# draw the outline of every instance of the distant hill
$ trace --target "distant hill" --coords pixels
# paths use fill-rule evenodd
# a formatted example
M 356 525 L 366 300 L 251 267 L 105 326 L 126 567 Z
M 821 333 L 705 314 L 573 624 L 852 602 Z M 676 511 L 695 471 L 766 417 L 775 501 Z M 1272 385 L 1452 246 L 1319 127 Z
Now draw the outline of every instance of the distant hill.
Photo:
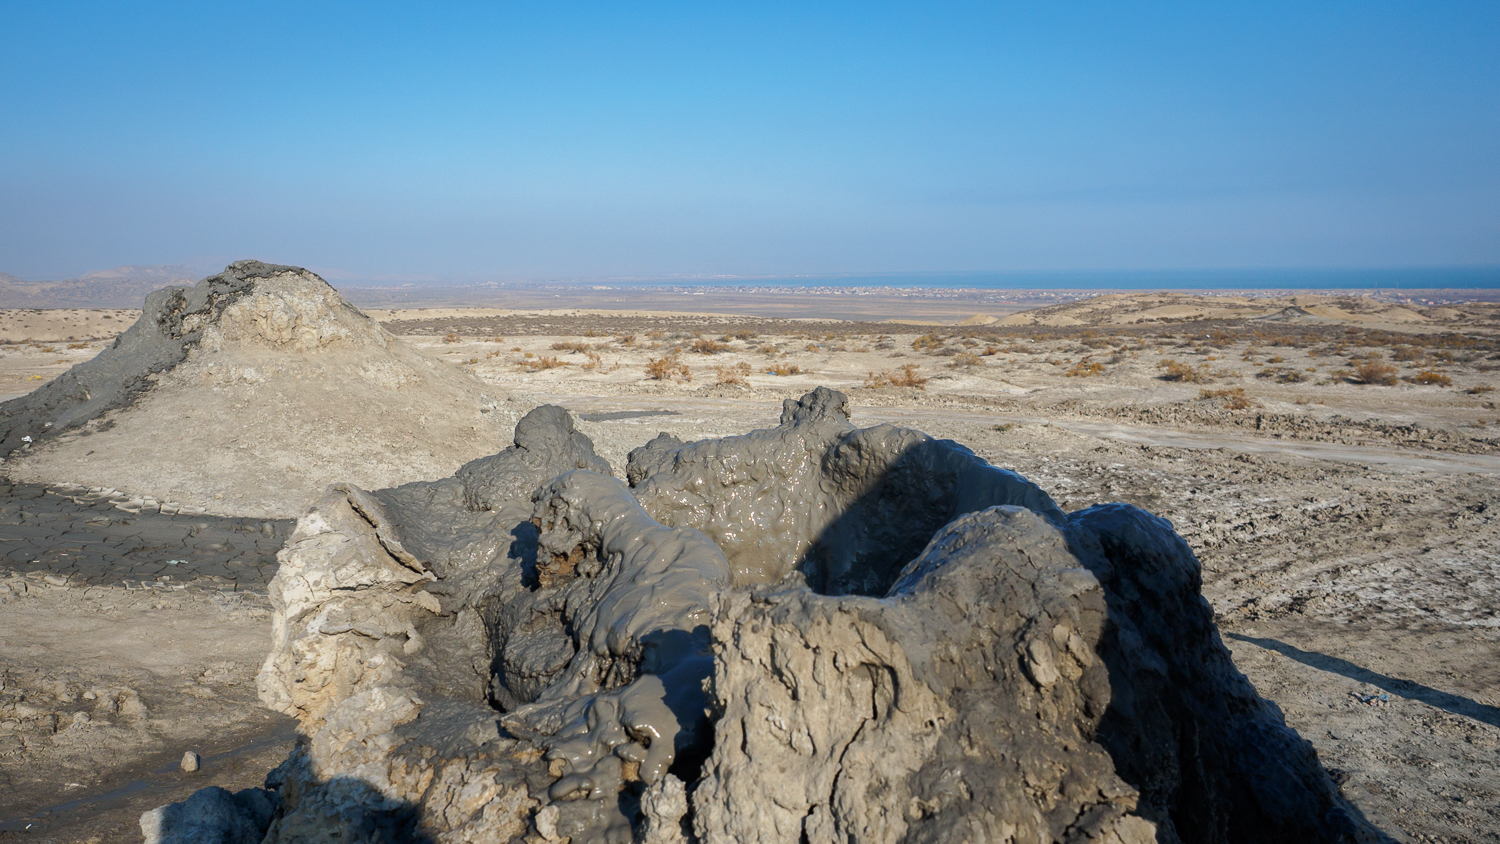
M 196 273 L 181 265 L 162 265 L 146 266 L 124 265 L 112 269 L 91 271 L 78 278 L 48 281 L 26 281 L 0 271 L 0 308 L 140 308 L 147 293 L 162 287 L 194 283 Z
M 1437 308 L 1386 302 L 1358 296 L 1326 295 L 1300 295 L 1261 297 L 1233 296 L 1208 296 L 1171 292 L 1142 292 L 1104 295 L 1012 314 L 994 321 L 1001 325 L 1083 326 L 1102 327 L 1147 324 L 1167 324 L 1213 320 L 1249 320 L 1301 324 L 1356 324 L 1385 327 L 1410 327 L 1449 324 L 1493 324 L 1500 315 L 1500 308 L 1491 303 L 1475 303 Z M 976 317 L 961 324 L 975 324 Z

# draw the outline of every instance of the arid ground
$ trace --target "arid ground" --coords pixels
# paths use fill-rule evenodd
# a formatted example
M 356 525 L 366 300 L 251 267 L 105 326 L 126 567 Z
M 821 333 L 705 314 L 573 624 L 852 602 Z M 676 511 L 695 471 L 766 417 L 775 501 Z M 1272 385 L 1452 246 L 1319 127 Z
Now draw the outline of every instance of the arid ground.
M 589 297 L 505 308 L 372 310 L 370 315 L 432 357 L 470 370 L 520 403 L 566 406 L 619 473 L 628 452 L 662 430 L 690 440 L 774 425 L 783 400 L 823 384 L 849 393 L 857 425 L 890 422 L 961 442 L 991 462 L 1031 477 L 1068 509 L 1125 500 L 1169 518 L 1202 560 L 1204 591 L 1238 665 L 1316 749 L 1349 799 L 1398 841 L 1500 841 L 1500 391 L 1500 305 L 1428 305 L 1334 296 L 1225 297 L 1131 294 L 1051 305 L 933 313 L 811 294 L 711 315 L 687 301 L 668 309 L 663 294 L 641 305 Z M 256 785 L 292 742 L 288 721 L 258 708 L 252 679 L 269 643 L 265 586 L 287 518 L 249 518 L 210 496 L 102 489 L 82 463 L 71 477 L 11 477 L 0 506 L 0 841 L 135 841 L 138 813 L 209 785 Z M 0 311 L 0 399 L 18 396 L 101 351 L 138 311 Z M 205 759 L 198 773 L 179 772 L 177 762 L 190 749 Z

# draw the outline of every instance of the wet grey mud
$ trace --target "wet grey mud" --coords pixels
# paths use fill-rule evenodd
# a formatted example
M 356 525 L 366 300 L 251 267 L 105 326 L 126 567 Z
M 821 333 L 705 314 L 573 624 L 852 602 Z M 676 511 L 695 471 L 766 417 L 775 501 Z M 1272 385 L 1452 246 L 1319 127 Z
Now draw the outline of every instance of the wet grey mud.
M 843 394 L 822 388 L 786 404 L 778 427 L 689 444 L 663 434 L 630 454 L 622 482 L 560 407 L 538 407 L 517 424 L 514 445 L 440 480 L 372 491 L 333 486 L 296 522 L 270 586 L 274 642 L 257 681 L 262 702 L 297 719 L 302 739 L 259 792 L 210 791 L 142 818 L 148 841 L 565 841 L 1010 841 L 1187 842 L 1388 840 L 1342 797 L 1312 750 L 1234 667 L 1202 596 L 1199 563 L 1168 522 L 1127 504 L 1065 512 L 1025 477 L 987 463 L 961 445 L 890 425 L 855 429 Z

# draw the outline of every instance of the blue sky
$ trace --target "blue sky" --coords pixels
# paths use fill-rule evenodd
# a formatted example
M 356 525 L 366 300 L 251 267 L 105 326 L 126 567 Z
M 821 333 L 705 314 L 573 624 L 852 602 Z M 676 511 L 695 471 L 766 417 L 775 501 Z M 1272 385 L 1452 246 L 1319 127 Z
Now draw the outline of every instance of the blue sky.
M 989 3 L 981 4 L 25 3 L 3 0 L 0 28 L 0 269 L 28 278 L 63 277 L 122 263 L 215 265 L 243 256 L 337 270 L 352 276 L 457 280 L 731 274 L 1078 269 L 1466 266 L 1500 264 L 1500 3 Z

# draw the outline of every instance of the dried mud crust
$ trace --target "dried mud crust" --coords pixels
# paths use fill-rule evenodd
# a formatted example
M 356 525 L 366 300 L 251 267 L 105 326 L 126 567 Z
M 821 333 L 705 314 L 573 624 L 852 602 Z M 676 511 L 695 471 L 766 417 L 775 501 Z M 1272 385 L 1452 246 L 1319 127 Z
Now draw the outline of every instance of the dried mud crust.
M 1363 445 L 1378 443 L 1407 448 L 1475 454 L 1493 454 L 1500 450 L 1500 438 L 1471 435 L 1460 431 L 1409 423 L 1394 423 L 1371 419 L 1356 419 L 1339 413 L 1320 418 L 1305 414 L 1278 413 L 1261 410 L 1229 410 L 1204 405 L 1202 401 L 1143 407 L 1099 407 L 1073 399 L 1040 410 L 1076 417 L 1118 419 L 1145 425 L 1168 425 L 1200 430 L 1229 428 L 1255 432 L 1261 436 L 1317 442 Z
M 28 840 L 127 840 L 136 834 L 138 814 L 163 795 L 185 796 L 209 778 L 245 777 L 249 769 L 239 749 L 269 740 L 283 757 L 293 738 L 289 722 L 256 706 L 252 677 L 264 650 L 270 616 L 266 587 L 275 570 L 275 556 L 293 523 L 208 516 L 106 490 L 0 483 L 0 654 L 0 835 L 0 840 L 25 832 Z M 191 748 L 211 759 L 200 778 L 163 772 Z
M 269 604 L 264 594 L 194 586 L 185 590 L 129 589 L 119 586 L 62 587 L 9 575 L 0 578 L 0 776 L 0 840 L 47 842 L 139 841 L 139 814 L 164 800 L 179 800 L 210 783 L 242 787 L 261 784 L 267 764 L 285 756 L 295 740 L 294 723 L 256 704 L 254 674 L 268 642 Z M 191 774 L 179 771 L 178 762 L 189 749 L 202 755 L 201 771 Z
M 1384 840 L 1339 794 L 1310 749 L 1234 668 L 1216 634 L 1193 554 L 1166 522 L 1124 505 L 1063 513 L 1037 486 L 954 443 L 887 426 L 855 430 L 843 394 L 820 389 L 786 405 L 777 428 L 693 445 L 661 438 L 631 456 L 630 486 L 590 470 L 593 446 L 551 409 L 518 426 L 515 446 L 450 480 L 372 492 L 335 488 L 298 522 L 270 591 L 276 614 L 273 646 L 258 680 L 263 701 L 298 718 L 308 740 L 271 779 L 281 799 L 267 841 L 380 829 L 438 840 L 593 840 L 965 840 L 985 829 L 1025 840 L 1103 841 Z M 492 495 L 531 486 L 527 499 Z
M 277 566 L 274 558 L 294 525 L 290 520 L 235 519 L 212 516 L 166 502 L 130 496 L 114 490 L 50 487 L 0 482 L 0 571 L 7 575 L 24 574 L 30 582 L 59 587 L 122 585 L 128 588 L 168 590 L 190 586 L 263 593 Z

